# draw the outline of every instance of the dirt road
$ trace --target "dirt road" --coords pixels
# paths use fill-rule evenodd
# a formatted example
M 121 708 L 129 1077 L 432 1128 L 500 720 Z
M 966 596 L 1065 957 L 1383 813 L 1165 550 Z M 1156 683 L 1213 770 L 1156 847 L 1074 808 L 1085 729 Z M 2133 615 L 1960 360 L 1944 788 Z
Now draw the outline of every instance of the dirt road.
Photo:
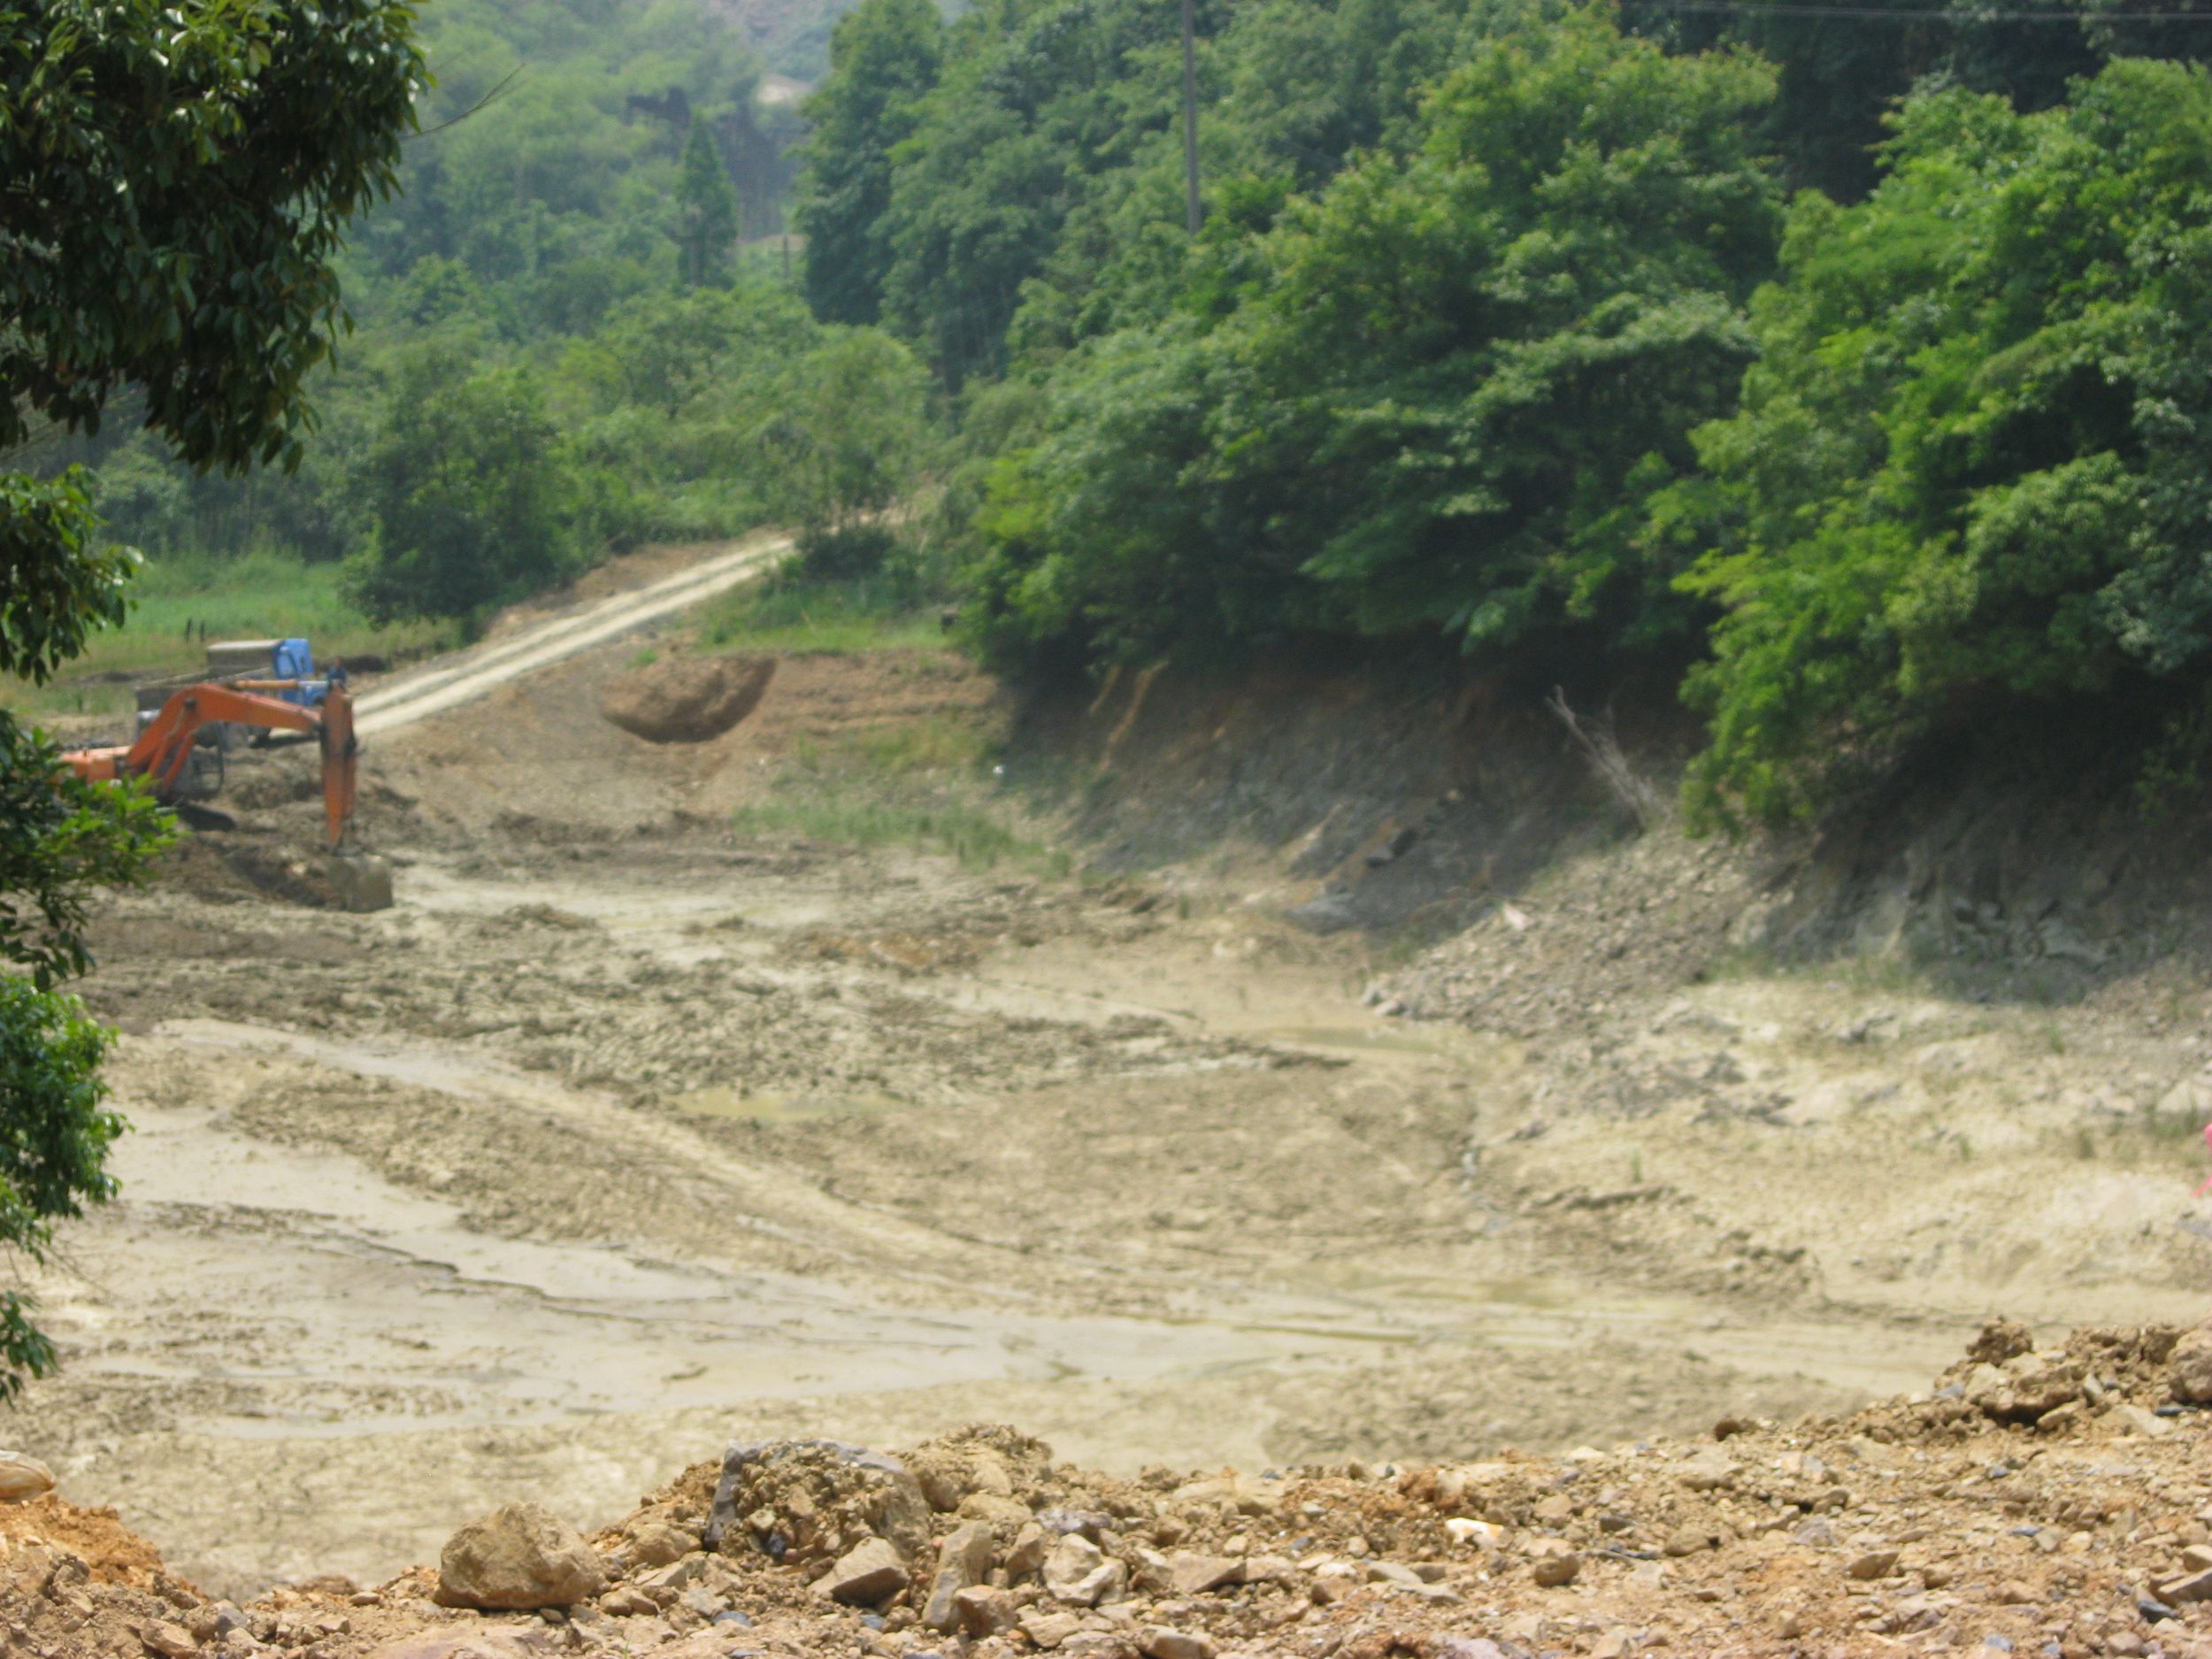
M 95 1006 L 119 1025 L 120 1202 L 68 1233 L 68 1266 L 38 1285 L 68 1369 L 32 1390 L 12 1433 L 81 1502 L 111 1502 L 204 1585 L 231 1591 L 334 1569 L 369 1579 L 431 1555 L 457 1517 L 522 1494 L 595 1524 L 731 1434 L 784 1432 L 900 1445 L 977 1418 L 1011 1421 L 1104 1468 L 1486 1455 L 1508 1443 L 1549 1449 L 1850 1402 L 1924 1382 L 2001 1294 L 2030 1317 L 2184 1316 L 2198 1293 L 2147 1226 L 2171 1171 L 2106 1174 L 2089 1216 L 2024 1210 L 2008 1144 L 1978 1126 L 2011 1109 L 1966 1089 L 1977 1069 L 2019 1076 L 2038 1030 L 1978 1025 L 1971 1040 L 1914 1008 L 1850 1053 L 1849 1100 L 1783 1133 L 1765 1121 L 1610 1116 L 1606 1039 L 1578 1053 L 1579 1097 L 1556 1094 L 1554 1055 L 1490 1034 L 1394 1020 L 1361 999 L 1377 965 L 1355 938 L 1317 938 L 1241 901 L 1232 864 L 1184 887 L 1064 875 L 987 769 L 939 762 L 993 719 L 994 688 L 954 658 L 911 653 L 783 660 L 755 711 L 712 741 L 649 744 L 601 718 L 599 697 L 637 654 L 603 642 L 775 555 L 758 545 L 367 697 L 364 837 L 398 865 L 399 904 L 373 917 L 304 909 L 286 896 L 316 810 L 308 760 L 278 753 L 238 784 L 242 831 L 196 843 L 153 892 L 117 899 L 102 922 Z M 1884 988 L 1795 982 L 1700 986 L 1623 1052 L 1641 1069 L 1705 1064 L 1721 1028 L 1749 1071 L 1835 1064 L 1795 1033 L 1850 1024 Z M 1916 1131 L 1863 1131 L 1940 1060 L 1944 1111 L 1983 1141 L 1974 1161 Z M 1917 1194 L 1909 1261 L 1865 1260 L 1876 1197 Z M 983 814 L 1014 826 L 995 862 L 910 845 Z M 2099 1244 L 2095 1272 L 2036 1253 L 2036 1233 Z M 2053 1147 L 2041 1124 L 2016 1137 L 2023 1159 Z
M 365 692 L 357 705 L 357 731 L 365 738 L 384 734 L 481 698 L 497 687 L 695 606 L 765 572 L 791 550 L 790 537 L 766 534 L 734 544 L 634 590 L 621 591 L 517 630 L 418 671 L 400 675 Z

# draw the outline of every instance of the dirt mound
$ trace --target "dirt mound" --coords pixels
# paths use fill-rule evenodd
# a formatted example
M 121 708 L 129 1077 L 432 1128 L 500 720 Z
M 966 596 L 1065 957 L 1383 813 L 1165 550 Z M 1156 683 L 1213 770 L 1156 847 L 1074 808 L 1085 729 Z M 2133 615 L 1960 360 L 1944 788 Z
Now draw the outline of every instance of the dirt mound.
M 682 657 L 658 662 L 614 680 L 602 691 L 601 711 L 609 721 L 623 730 L 654 743 L 697 743 L 718 737 L 746 718 L 758 704 L 777 669 L 775 657 Z
M 188 1592 L 191 1587 L 168 1575 L 157 1548 L 121 1524 L 114 1508 L 81 1508 L 50 1494 L 23 1503 L 0 1503 L 0 1561 L 14 1560 L 36 1545 L 73 1556 L 82 1563 L 85 1576 L 96 1583 L 145 1589 L 168 1585 Z
M 956 1653 L 1007 1659 L 1041 1650 L 1098 1659 L 1187 1659 L 1294 1653 L 1332 1659 L 1520 1659 L 1544 1654 L 1852 1654 L 1970 1647 L 1998 1653 L 2198 1656 L 2212 1651 L 2212 1415 L 2176 1407 L 2162 1363 L 2175 1329 L 2083 1331 L 2062 1348 L 2035 1351 L 2024 1327 L 1999 1323 L 1927 1394 L 1788 1426 L 1732 1416 L 1699 1438 L 1380 1471 L 1353 1463 L 1251 1474 L 1150 1469 L 1127 1480 L 1051 1463 L 1048 1447 L 1007 1429 L 972 1427 L 894 1457 L 818 1440 L 749 1444 L 689 1470 L 592 1540 L 610 1583 L 590 1601 L 526 1619 L 470 1620 L 432 1603 L 437 1573 L 419 1567 L 372 1591 L 323 1578 L 234 1608 L 165 1578 L 150 1548 L 54 1499 L 1 1515 L 0 1622 L 14 1653 L 68 1658 L 428 1659 L 565 1652 L 589 1659 Z M 2032 1420 L 2013 1409 L 2022 1392 L 2063 1377 Z
M 343 908 L 321 852 L 294 838 L 225 832 L 186 834 L 160 858 L 157 879 L 205 901 L 221 903 L 265 902 L 320 909 Z

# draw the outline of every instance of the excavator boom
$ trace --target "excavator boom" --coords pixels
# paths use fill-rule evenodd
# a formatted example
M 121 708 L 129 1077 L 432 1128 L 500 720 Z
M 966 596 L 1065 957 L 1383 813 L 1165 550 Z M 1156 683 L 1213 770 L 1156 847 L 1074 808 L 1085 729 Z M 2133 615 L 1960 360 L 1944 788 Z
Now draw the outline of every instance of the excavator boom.
M 226 722 L 314 734 L 321 749 L 327 844 L 334 851 L 343 840 L 353 810 L 359 745 L 354 735 L 349 692 L 342 685 L 333 685 L 320 707 L 311 708 L 217 682 L 183 687 L 172 695 L 131 745 L 70 751 L 63 758 L 79 776 L 95 781 L 118 781 L 137 777 L 150 778 L 157 798 L 167 803 L 177 798 L 197 734 L 209 724 Z

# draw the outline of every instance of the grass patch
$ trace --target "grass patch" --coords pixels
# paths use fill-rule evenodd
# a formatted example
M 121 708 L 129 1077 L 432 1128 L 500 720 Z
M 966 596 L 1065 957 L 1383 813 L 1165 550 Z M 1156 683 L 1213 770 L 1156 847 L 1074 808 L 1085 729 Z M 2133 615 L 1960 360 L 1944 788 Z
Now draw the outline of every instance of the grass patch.
M 350 657 L 376 656 L 395 659 L 426 654 L 458 642 L 457 627 L 450 623 L 414 621 L 386 626 L 373 623 L 343 596 L 339 566 L 265 550 L 224 558 L 187 554 L 150 556 L 133 592 L 134 605 L 123 626 L 98 631 L 58 680 L 40 688 L 21 681 L 0 680 L 0 703 L 35 713 L 121 711 L 134 706 L 127 681 L 189 672 L 205 664 L 205 640 L 307 636 L 320 664 Z
M 701 643 L 718 649 L 774 651 L 797 655 L 849 654 L 884 649 L 942 649 L 947 642 L 936 611 L 912 603 L 904 585 L 879 576 L 841 581 L 804 580 L 778 578 L 733 589 L 709 604 L 701 625 Z
M 971 771 L 982 765 L 991 746 L 987 733 L 978 726 L 941 717 L 927 717 L 862 730 L 846 740 L 856 758 L 877 771 L 902 774 L 937 771 Z
M 986 872 L 1006 863 L 1064 875 L 1071 864 L 1067 855 L 1029 841 L 972 803 L 956 802 L 922 803 L 852 799 L 832 795 L 812 799 L 784 798 L 737 809 L 732 828 L 742 837 L 790 836 L 857 848 L 907 846 L 949 854 L 969 872 Z

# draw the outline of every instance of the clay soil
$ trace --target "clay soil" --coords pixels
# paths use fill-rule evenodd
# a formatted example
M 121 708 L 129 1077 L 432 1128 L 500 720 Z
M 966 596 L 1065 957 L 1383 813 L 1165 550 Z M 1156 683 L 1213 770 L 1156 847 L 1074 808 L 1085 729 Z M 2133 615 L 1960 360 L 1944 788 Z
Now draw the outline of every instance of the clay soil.
M 605 718 L 650 667 L 632 638 L 374 740 L 361 833 L 396 869 L 396 908 L 349 916 L 320 903 L 311 767 L 299 753 L 257 756 L 234 772 L 235 833 L 196 837 L 151 889 L 108 904 L 89 1000 L 124 1032 L 114 1060 L 123 1197 L 65 1233 L 66 1264 L 35 1282 L 67 1363 L 12 1414 L 9 1442 L 49 1462 L 74 1503 L 110 1506 L 203 1594 L 241 1599 L 331 1573 L 375 1584 L 428 1560 L 459 1520 L 520 1496 L 595 1528 L 729 1439 L 796 1435 L 903 1448 L 980 1419 L 1014 1424 L 1112 1482 L 1149 1467 L 1343 1470 L 1402 1503 L 1399 1470 L 1705 1433 L 1722 1417 L 1786 1425 L 1926 1386 L 1993 1311 L 2038 1329 L 2200 1317 L 2212 1245 L 2187 1197 L 2200 1156 L 2203 986 L 2164 970 L 2065 1008 L 1978 1002 L 1899 970 L 1678 971 L 1624 948 L 1656 883 L 1717 938 L 1746 900 L 1729 856 L 1671 841 L 1570 871 L 1444 950 L 1414 958 L 1376 934 L 1299 926 L 1280 846 L 1236 843 L 1146 874 L 1099 875 L 1056 800 L 976 762 L 1016 728 L 1001 691 L 949 654 L 787 657 L 722 734 L 657 744 Z M 1552 995 L 1494 1006 L 1474 995 L 1581 928 Z M 1001 826 L 994 856 L 955 857 L 947 824 Z

